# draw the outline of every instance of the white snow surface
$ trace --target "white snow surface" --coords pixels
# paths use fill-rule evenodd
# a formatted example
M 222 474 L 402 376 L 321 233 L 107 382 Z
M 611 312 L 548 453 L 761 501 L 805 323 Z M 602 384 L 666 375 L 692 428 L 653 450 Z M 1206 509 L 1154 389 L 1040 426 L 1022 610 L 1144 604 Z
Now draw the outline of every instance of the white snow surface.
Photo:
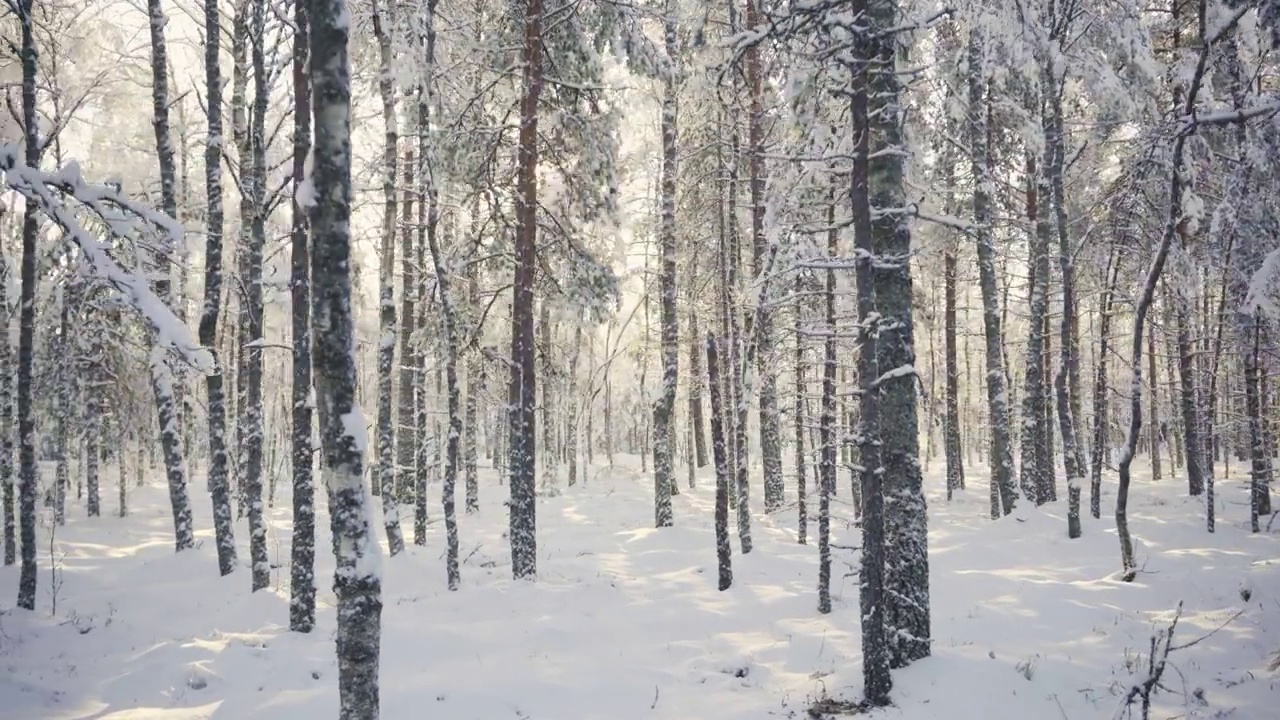
M 855 554 L 835 549 L 833 613 L 816 613 L 817 547 L 794 542 L 795 508 L 753 518 L 756 549 L 744 558 L 734 537 L 734 586 L 717 593 L 710 474 L 700 471 L 698 488 L 674 497 L 676 527 L 652 529 L 652 483 L 634 458 L 620 457 L 618 467 L 589 467 L 588 482 L 539 499 L 538 581 L 511 581 L 503 488 L 489 469 L 481 467 L 481 512 L 459 516 L 463 583 L 457 593 L 446 590 L 438 485 L 433 485 L 428 544 L 385 561 L 381 671 L 383 719 L 572 720 L 805 718 L 809 703 L 825 694 L 857 701 L 861 686 Z M 1106 484 L 1102 520 L 1085 517 L 1083 539 L 1066 539 L 1065 501 L 992 522 L 982 468 L 968 467 L 969 489 L 946 504 L 940 462 L 928 474 L 934 655 L 893 674 L 895 705 L 872 716 L 910 720 L 1074 720 L 1115 717 L 1122 694 L 1142 676 L 1152 629 L 1166 626 L 1179 600 L 1185 604 L 1174 645 L 1210 637 L 1174 654 L 1152 717 L 1275 720 L 1280 699 L 1280 674 L 1268 667 L 1280 647 L 1280 527 L 1254 536 L 1247 532 L 1247 494 L 1239 470 L 1218 482 L 1218 533 L 1205 533 L 1201 501 L 1185 498 L 1186 482 L 1135 478 L 1130 506 L 1140 572 L 1131 585 L 1118 581 L 1119 556 L 1112 520 L 1113 485 Z M 61 574 L 56 616 L 51 615 L 48 527 L 40 527 L 38 608 L 34 613 L 13 609 L 19 568 L 0 567 L 0 720 L 308 720 L 337 716 L 331 553 L 322 491 L 317 493 L 319 627 L 307 636 L 287 631 L 290 524 L 288 480 L 282 476 L 269 518 L 272 587 L 252 595 L 246 546 L 236 573 L 220 579 L 202 478 L 192 482 L 198 548 L 175 556 L 163 473 L 156 469 L 144 488 L 129 486 L 131 515 L 115 517 L 115 477 L 104 477 L 102 518 L 87 518 L 76 504 L 53 543 Z M 842 478 L 832 540 L 847 547 L 859 544 Z M 235 537 L 245 547 L 248 527 L 240 520 Z

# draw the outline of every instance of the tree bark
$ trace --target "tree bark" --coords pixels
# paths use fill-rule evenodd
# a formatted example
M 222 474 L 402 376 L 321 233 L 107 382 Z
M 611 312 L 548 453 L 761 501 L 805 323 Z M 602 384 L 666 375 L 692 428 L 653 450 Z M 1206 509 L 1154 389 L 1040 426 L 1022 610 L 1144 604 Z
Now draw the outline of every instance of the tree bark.
M 178 417 L 177 393 L 173 383 L 172 368 L 163 350 L 154 347 L 155 338 L 150 356 L 151 381 L 159 426 L 175 532 L 175 550 L 180 551 L 194 547 L 192 512 L 186 477 L 182 431 Z M 171 217 L 178 218 L 175 160 L 169 117 L 168 60 L 164 29 L 167 23 L 160 0 L 148 0 L 148 8 L 152 66 L 152 117 L 161 182 L 161 209 Z M 171 241 L 163 248 L 168 257 L 157 258 L 155 290 L 158 297 L 167 304 L 174 304 L 170 296 L 169 265 L 177 249 Z
M 381 552 L 370 526 L 370 500 L 363 481 L 362 466 L 367 437 L 363 416 L 356 404 L 355 329 L 352 311 L 350 214 L 351 199 L 350 78 L 347 52 L 349 23 L 344 0 L 310 0 L 313 46 L 310 63 L 315 115 L 314 184 L 317 202 L 312 214 L 313 262 L 314 373 L 322 450 L 321 475 L 331 495 L 331 514 L 338 541 L 334 585 L 337 600 L 337 651 L 339 670 L 339 720 L 376 720 L 379 716 L 378 682 L 382 609 Z
M 723 426 L 724 410 L 720 392 L 721 384 L 718 362 L 720 356 L 714 334 L 708 334 L 706 348 L 707 355 L 708 383 L 711 407 L 711 424 L 712 445 L 716 475 L 714 524 L 716 541 L 718 573 L 718 589 L 723 591 L 732 586 L 731 545 L 728 530 L 728 501 L 730 480 L 727 458 L 726 437 Z
M 523 63 L 523 91 L 520 107 L 521 115 L 517 156 L 517 184 L 515 248 L 515 263 L 511 340 L 511 392 L 514 401 L 510 410 L 510 519 L 509 535 L 512 554 L 512 570 L 515 579 L 532 578 L 536 572 L 536 443 L 535 410 L 536 401 L 534 311 L 534 277 L 536 264 L 538 139 L 537 134 L 538 103 L 544 83 L 542 74 L 543 48 L 543 0 L 525 0 Z
M 208 139 L 205 154 L 207 213 L 205 264 L 205 297 L 198 331 L 199 341 L 210 353 L 215 363 L 214 371 L 206 375 L 208 417 L 206 431 L 209 437 L 208 486 L 212 501 L 216 543 L 220 573 L 225 576 L 234 570 L 236 563 L 226 444 L 226 413 L 222 370 L 217 361 L 218 323 L 221 303 L 223 231 L 223 215 L 221 173 L 221 152 L 225 140 L 222 135 L 222 85 L 220 59 L 221 22 L 218 0 L 204 0 L 206 93 Z
M 379 91 L 381 96 L 384 129 L 383 166 L 383 218 L 379 278 L 380 333 L 378 349 L 377 483 L 382 499 L 383 519 L 391 557 L 404 550 L 404 540 L 398 517 L 397 488 L 395 482 L 395 438 L 392 396 L 393 391 L 396 338 L 396 317 L 394 297 L 394 280 L 397 210 L 396 188 L 398 153 L 398 123 L 392 74 L 392 42 L 389 27 L 391 20 L 376 3 L 373 7 L 374 28 L 378 43 L 380 60 Z
M 1001 304 L 995 266 L 996 250 L 991 224 L 991 194 L 994 188 L 989 142 L 989 113 L 988 80 L 983 70 L 986 53 L 985 29 L 975 27 L 970 30 L 968 47 L 969 69 L 967 81 L 969 106 L 968 132 L 974 188 L 973 197 L 974 237 L 978 258 L 979 280 L 983 302 L 984 332 L 986 351 L 988 417 L 992 435 L 991 452 L 990 516 L 994 519 L 1012 512 L 1016 499 L 1012 447 L 1010 434 Z
M 676 217 L 677 79 L 673 70 L 666 75 L 661 113 L 662 159 L 661 169 L 660 302 L 662 388 L 653 408 L 653 446 L 655 501 L 655 527 L 670 527 L 673 523 L 671 496 L 675 482 L 673 466 L 674 411 L 679 373 L 678 318 L 676 304 Z M 667 0 L 664 21 L 664 35 L 667 54 L 674 60 L 677 51 L 675 2 Z
M 22 245 L 17 395 L 20 479 L 19 506 L 21 561 L 17 607 L 34 611 L 37 585 L 36 528 L 37 467 L 34 406 L 32 392 L 34 381 L 34 340 L 38 225 L 36 203 L 26 203 L 23 226 Z M 17 5 L 22 41 L 22 103 L 25 162 L 30 167 L 38 167 L 40 156 L 36 92 L 38 55 L 35 43 L 32 10 L 34 0 L 18 0 Z
M 304 183 L 309 182 L 307 160 L 311 145 L 311 100 L 309 70 L 309 2 L 296 1 L 294 5 L 293 68 L 294 113 L 293 158 L 293 191 L 290 280 L 292 335 L 292 445 L 293 521 L 291 555 L 290 610 L 290 630 L 297 632 L 310 632 L 315 626 L 315 521 L 312 399 L 309 230 L 307 209 L 312 200 L 301 192 Z

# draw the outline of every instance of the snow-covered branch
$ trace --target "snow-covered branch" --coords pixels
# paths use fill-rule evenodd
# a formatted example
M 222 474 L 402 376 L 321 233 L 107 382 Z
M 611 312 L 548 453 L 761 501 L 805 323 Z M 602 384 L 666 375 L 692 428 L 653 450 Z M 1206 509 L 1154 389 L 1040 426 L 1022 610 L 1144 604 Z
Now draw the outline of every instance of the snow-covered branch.
M 171 237 L 175 247 L 181 245 L 183 229 L 180 223 L 161 212 L 127 198 L 119 188 L 85 183 L 77 165 L 71 162 L 56 172 L 48 173 L 24 164 L 18 145 L 0 143 L 0 169 L 6 185 L 32 202 L 60 228 L 82 252 L 89 266 L 123 295 L 126 299 L 157 332 L 157 341 L 161 346 L 174 349 L 185 361 L 201 371 L 210 372 L 214 366 L 212 355 L 197 343 L 188 329 L 153 291 L 146 279 L 121 267 L 111 255 L 109 245 L 100 241 L 85 229 L 66 200 L 70 198 L 92 212 L 103 222 L 112 237 L 123 238 L 133 231 L 139 222 Z

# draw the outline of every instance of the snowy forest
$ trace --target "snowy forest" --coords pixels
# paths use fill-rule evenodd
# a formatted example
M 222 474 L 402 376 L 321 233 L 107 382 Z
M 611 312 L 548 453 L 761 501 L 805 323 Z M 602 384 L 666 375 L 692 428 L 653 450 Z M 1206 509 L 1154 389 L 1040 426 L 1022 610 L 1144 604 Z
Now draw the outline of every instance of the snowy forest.
M 1265 0 L 1 0 L 0 42 L 0 464 L 4 559 L 0 582 L 0 720 L 584 719 L 949 718 L 1217 718 L 1275 720 L 1280 708 L 1280 527 L 1270 494 L 1280 437 L 1280 53 L 1280 1 Z

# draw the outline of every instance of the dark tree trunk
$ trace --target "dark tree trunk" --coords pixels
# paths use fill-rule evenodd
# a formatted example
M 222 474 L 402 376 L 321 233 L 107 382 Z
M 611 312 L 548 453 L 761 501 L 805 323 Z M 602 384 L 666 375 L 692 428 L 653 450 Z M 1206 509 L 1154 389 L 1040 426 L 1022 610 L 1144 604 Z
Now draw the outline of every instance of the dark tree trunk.
M 889 469 L 882 462 L 886 438 L 880 425 L 881 391 L 879 378 L 882 360 L 893 362 L 887 349 L 880 347 L 880 334 L 887 329 L 878 319 L 877 293 L 882 279 L 877 277 L 876 264 L 906 264 L 907 255 L 892 259 L 877 254 L 893 252 L 895 243 L 884 236 L 886 229 L 891 237 L 899 220 L 891 217 L 889 228 L 877 227 L 873 217 L 873 202 L 882 204 L 890 190 L 884 182 L 896 170 L 871 160 L 872 109 L 869 97 L 873 87 L 883 89 L 885 69 L 855 71 L 851 113 L 855 140 L 850 192 L 853 232 L 857 258 L 856 280 L 859 333 L 858 373 L 861 384 L 858 427 L 854 433 L 858 445 L 862 507 L 862 547 L 860 567 L 860 602 L 865 702 L 873 706 L 887 705 L 892 684 L 890 670 L 893 640 L 889 637 L 886 577 L 886 538 L 889 524 L 886 511 L 884 476 Z M 861 41 L 864 57 L 880 59 L 866 40 Z M 889 108 L 877 100 L 876 109 L 883 112 Z M 879 82 L 868 80 L 873 71 Z
M 731 545 L 728 530 L 729 471 L 727 457 L 726 437 L 723 426 L 724 410 L 720 392 L 721 384 L 718 361 L 720 357 L 714 335 L 710 333 L 707 337 L 707 349 L 708 386 L 711 406 L 711 428 L 713 453 L 716 475 L 715 508 L 714 519 L 718 572 L 718 589 L 723 591 L 732 586 Z
M 10 313 L 4 312 L 4 322 L 0 323 L 0 485 L 3 489 L 3 516 L 4 566 L 14 565 L 17 557 L 17 542 L 16 533 L 17 519 L 15 511 L 15 484 L 13 457 L 14 446 L 13 425 L 13 355 L 10 337 Z M 11 267 L 10 259 L 0 249 L 0 278 L 8 279 Z M 0 284 L 0 307 L 8 308 L 7 282 Z
M 688 403 L 689 407 L 689 420 L 694 448 L 694 459 L 697 468 L 705 467 L 708 461 L 706 443 L 706 422 L 703 411 L 702 392 L 703 384 L 701 354 L 699 346 L 700 330 L 698 322 L 698 314 L 690 299 L 690 334 L 689 357 L 690 379 Z M 690 271 L 690 278 L 696 278 L 696 272 Z M 691 480 L 690 489 L 694 488 Z
M 1041 211 L 1040 204 L 1048 199 L 1048 182 L 1033 156 L 1029 154 L 1026 163 L 1026 214 L 1035 227 L 1028 241 L 1030 259 L 1029 300 L 1030 310 L 1028 338 L 1024 361 L 1024 390 L 1022 405 L 1020 484 L 1025 495 L 1038 505 L 1049 501 L 1047 473 L 1052 470 L 1043 466 L 1046 453 L 1044 420 L 1046 415 L 1044 382 L 1045 348 L 1044 319 L 1047 315 L 1048 291 L 1048 250 L 1051 228 L 1049 215 Z
M 1153 481 L 1161 481 L 1162 475 L 1160 452 L 1162 440 L 1162 425 L 1159 420 L 1159 387 L 1157 369 L 1155 334 L 1155 327 L 1153 323 L 1148 333 L 1148 369 L 1150 390 L 1149 411 L 1148 444 Z
M 794 371 L 795 381 L 794 428 L 795 436 L 795 457 L 797 477 L 798 543 L 807 545 L 807 535 L 808 527 L 806 460 L 804 439 L 806 416 L 805 408 L 807 396 L 805 346 L 802 333 L 803 301 L 798 299 L 795 310 L 795 330 L 796 342 Z M 798 298 L 803 289 L 803 282 L 797 277 L 795 289 Z
M 992 434 L 991 451 L 990 514 L 993 519 L 1012 512 L 1016 499 L 1014 476 L 1012 440 L 1010 436 L 1007 365 L 1005 361 L 1002 307 L 996 273 L 996 248 L 991 225 L 991 189 L 994 185 L 991 171 L 988 80 L 981 72 L 986 42 L 983 28 L 975 27 L 970 33 L 968 48 L 969 65 L 968 82 L 969 115 L 968 132 L 974 188 L 973 198 L 974 236 L 978 259 L 979 279 L 983 301 L 984 331 L 986 352 L 988 419 Z
M 266 243 L 266 138 L 265 121 L 269 91 L 266 74 L 265 42 L 266 24 L 265 0 L 253 0 L 251 14 L 251 54 L 255 80 L 250 137 L 252 149 L 252 166 L 249 186 L 253 211 L 251 216 L 248 253 L 247 306 L 249 347 L 244 349 L 246 374 L 246 407 L 242 408 L 245 420 L 246 464 L 244 481 L 248 505 L 252 586 L 254 591 L 266 588 L 270 582 L 270 565 L 267 548 L 267 533 L 263 495 L 263 413 L 262 390 L 263 360 L 261 343 L 264 335 L 263 321 L 263 255 Z
M 824 301 L 825 334 L 823 348 L 821 411 L 819 422 L 820 457 L 817 472 L 819 498 L 818 527 L 819 572 L 818 577 L 818 611 L 823 614 L 830 614 L 832 607 L 830 594 L 831 574 L 830 524 L 830 499 L 835 489 L 838 457 L 836 380 L 837 372 L 836 347 L 836 271 L 829 267 L 826 271 Z M 838 233 L 833 231 L 827 233 L 828 257 L 835 258 L 838 252 Z M 865 113 L 865 88 L 861 94 Z
M 762 294 L 756 317 L 754 332 L 759 388 L 760 451 L 763 472 L 764 504 L 766 512 L 780 508 L 784 501 L 784 482 L 781 456 L 780 423 L 777 390 L 776 360 L 773 356 L 773 314 L 766 295 Z M 765 235 L 765 189 L 764 144 L 765 122 L 763 81 L 764 77 L 759 45 L 752 45 L 745 53 L 746 78 L 750 96 L 748 115 L 749 190 L 750 194 L 753 270 L 758 282 L 764 280 L 767 243 Z M 753 29 L 760 23 L 759 0 L 745 0 L 745 26 Z
M 510 410 L 510 539 L 513 575 L 517 579 L 534 577 L 536 571 L 536 438 L 535 415 L 536 398 L 534 312 L 534 277 L 536 264 L 538 139 L 537 134 L 537 110 L 543 84 L 542 70 L 543 50 L 543 0 L 525 0 L 525 30 L 523 54 L 523 88 L 517 160 L 518 190 L 516 205 L 515 263 L 511 341 L 511 391 L 514 401 Z
M 212 500 L 216 543 L 220 572 L 224 576 L 234 571 L 236 560 L 226 444 L 226 413 L 222 370 L 217 363 L 218 322 L 221 304 L 223 231 L 223 214 L 221 181 L 222 121 L 222 84 L 220 60 L 221 21 L 218 0 L 204 0 L 207 128 L 210 140 L 206 144 L 205 158 L 207 209 L 205 264 L 205 295 L 198 332 L 200 342 L 215 359 L 215 369 L 206 376 L 208 418 L 206 431 L 209 438 L 208 485 Z
M 348 20 L 344 0 L 310 0 L 313 46 L 310 62 L 315 118 L 314 182 L 317 204 L 312 214 L 313 262 L 314 373 L 322 450 L 321 474 L 331 495 L 331 513 L 337 548 L 334 588 L 337 599 L 337 653 L 339 670 L 340 720 L 376 720 L 379 716 L 378 682 L 382 611 L 381 552 L 370 525 L 371 502 L 363 482 L 362 459 L 367 445 L 365 423 L 355 400 L 357 378 L 354 353 L 355 328 L 352 312 L 350 210 L 351 197 L 350 78 L 347 54 Z
M 393 52 L 389 26 L 391 22 L 375 4 L 373 8 L 374 29 L 378 44 L 381 68 L 379 82 L 384 128 L 383 167 L 383 218 L 379 280 L 380 334 L 378 346 L 378 387 L 376 487 L 381 491 L 384 525 L 390 553 L 393 557 L 404 550 L 404 540 L 399 521 L 395 477 L 395 437 L 392 399 L 396 337 L 396 318 L 393 277 L 395 262 L 397 207 L 396 189 L 398 150 L 398 122 L 395 105 L 395 91 L 391 69 Z
M 946 476 L 947 498 L 951 498 L 953 492 L 964 488 L 964 468 L 960 434 L 957 331 L 956 322 L 956 278 L 957 262 L 955 245 L 949 242 L 944 257 L 944 330 L 946 382 L 946 406 L 944 416 L 944 438 L 946 462 Z
M 27 203 L 24 216 L 22 244 L 19 345 L 17 383 L 17 403 L 20 476 L 19 509 L 21 560 L 17 607 L 34 611 L 37 581 L 36 546 L 36 508 L 37 474 L 35 420 L 32 392 L 34 381 L 33 365 L 34 352 L 37 245 L 39 226 L 35 203 Z M 38 167 L 40 155 L 36 93 L 38 55 L 35 43 L 32 10 L 34 0 L 17 0 L 22 40 L 22 102 L 25 160 L 28 167 Z
M 1175 325 L 1179 381 L 1181 389 L 1181 407 L 1184 437 L 1183 448 L 1188 478 L 1189 495 L 1198 496 L 1203 493 L 1203 451 L 1204 447 L 1200 435 L 1199 414 L 1197 410 L 1197 391 L 1195 382 L 1194 351 L 1190 338 L 1187 304 L 1184 298 L 1170 297 L 1175 306 Z
M 309 2 L 296 1 L 294 5 L 293 70 L 294 109 L 293 164 L 293 193 L 291 250 L 292 387 L 292 444 L 293 520 L 291 553 L 290 612 L 290 630 L 309 633 L 315 626 L 316 587 L 315 582 L 315 512 L 312 439 L 313 423 L 310 393 L 312 384 L 311 356 L 310 283 L 308 208 L 314 201 L 299 192 L 306 181 L 306 164 L 311 144 L 311 101 L 309 71 Z
M 1100 518 L 1101 504 L 1101 483 L 1103 462 L 1109 443 L 1108 361 L 1110 353 L 1110 328 L 1113 300 L 1116 291 L 1123 254 L 1113 250 L 1109 255 L 1109 263 L 1106 274 L 1108 281 L 1101 298 L 1099 310 L 1099 340 L 1094 379 L 1092 403 L 1093 407 L 1093 440 L 1091 452 L 1090 512 L 1093 518 Z
M 1249 434 L 1251 468 L 1250 477 L 1250 530 L 1255 533 L 1260 531 L 1259 515 L 1264 514 L 1262 495 L 1267 492 L 1266 477 L 1271 463 L 1266 450 L 1263 426 L 1265 419 L 1262 413 L 1260 351 L 1262 330 L 1259 316 L 1255 312 L 1249 322 L 1250 348 L 1245 354 L 1245 386 L 1246 406 Z
M 175 531 L 175 549 L 180 551 L 194 547 L 192 513 L 186 477 L 182 431 L 178 417 L 178 394 L 173 382 L 172 368 L 162 349 L 153 348 L 150 360 L 151 380 L 160 431 L 160 441 L 164 458 Z M 169 120 L 168 62 L 164 28 L 167 22 L 160 0 L 148 0 L 149 25 L 152 61 L 152 78 L 153 122 L 161 182 L 161 209 L 171 217 L 178 218 L 176 190 L 175 156 Z M 169 265 L 177 249 L 171 240 L 163 249 L 170 257 L 157 258 L 155 292 L 160 299 L 170 305 L 175 304 L 170 296 Z
M 662 159 L 661 172 L 660 301 L 662 388 L 653 406 L 653 446 L 655 501 L 655 527 L 670 527 L 673 523 L 671 496 L 675 482 L 673 466 L 674 411 L 678 379 L 678 321 L 676 305 L 676 211 L 677 89 L 675 73 L 669 73 L 666 79 L 661 113 Z M 677 32 L 674 3 L 668 0 L 664 21 L 665 46 L 668 54 L 675 57 Z
M 458 311 L 454 295 L 454 281 L 448 260 L 443 255 L 435 232 L 429 232 L 427 238 L 436 278 L 444 327 L 445 373 L 445 391 L 447 395 L 448 427 L 442 488 L 443 511 L 446 529 L 446 565 L 448 589 L 457 590 L 460 583 L 459 559 L 459 541 L 455 505 L 455 495 L 459 456 L 459 442 L 463 431 L 458 373 L 459 341 Z M 438 191 L 429 173 L 424 178 L 431 225 L 437 224 Z

